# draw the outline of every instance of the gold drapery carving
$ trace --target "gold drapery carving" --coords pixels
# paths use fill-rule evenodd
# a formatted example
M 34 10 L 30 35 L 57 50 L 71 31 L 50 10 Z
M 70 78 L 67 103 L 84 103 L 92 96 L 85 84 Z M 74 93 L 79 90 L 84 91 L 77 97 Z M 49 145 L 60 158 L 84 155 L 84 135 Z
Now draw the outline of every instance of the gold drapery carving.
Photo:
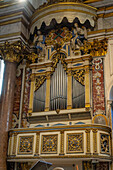
M 81 51 L 85 54 L 90 54 L 92 56 L 102 56 L 106 55 L 107 51 L 108 41 L 108 39 L 106 38 L 101 40 L 95 39 L 94 38 L 93 42 L 84 41 L 84 43 L 82 47 L 80 47 Z
M 65 57 L 66 57 L 64 53 L 55 53 L 57 54 L 53 55 L 52 60 L 52 71 L 54 71 L 56 67 L 58 62 L 59 62 L 60 59 L 63 66 L 65 71 L 67 71 L 67 63 L 65 61 Z
M 76 70 L 72 71 L 72 74 L 75 79 L 80 83 L 83 85 L 85 85 L 85 80 L 84 82 L 85 78 L 85 70 L 83 69 L 79 70 Z
M 13 62 L 19 62 L 24 58 L 23 51 L 25 50 L 25 46 L 23 45 L 21 41 L 17 41 L 12 43 L 10 43 L 6 41 L 4 44 L 0 45 L 0 54 L 2 59 L 6 61 Z
M 44 75 L 36 77 L 35 86 L 35 91 L 37 91 L 44 82 L 46 78 L 46 77 L 47 76 Z

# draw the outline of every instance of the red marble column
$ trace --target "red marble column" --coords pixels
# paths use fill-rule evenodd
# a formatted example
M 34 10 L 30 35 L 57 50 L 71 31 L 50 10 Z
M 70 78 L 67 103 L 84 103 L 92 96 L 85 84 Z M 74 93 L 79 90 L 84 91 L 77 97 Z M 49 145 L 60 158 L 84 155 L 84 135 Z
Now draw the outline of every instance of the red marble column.
M 12 62 L 6 61 L 5 64 L 4 79 L 3 83 L 3 87 L 1 99 L 0 116 L 0 170 L 5 170 L 7 169 L 7 165 L 6 161 L 7 157 L 8 139 L 8 132 L 10 128 L 11 130 L 12 115 L 13 109 L 14 91 L 16 75 L 16 62 Z

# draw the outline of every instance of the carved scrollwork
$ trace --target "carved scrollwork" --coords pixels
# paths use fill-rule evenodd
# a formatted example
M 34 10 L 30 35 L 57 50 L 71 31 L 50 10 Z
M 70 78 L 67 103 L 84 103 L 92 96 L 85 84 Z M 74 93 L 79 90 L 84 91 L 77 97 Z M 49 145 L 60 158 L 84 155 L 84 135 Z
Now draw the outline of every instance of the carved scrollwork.
M 35 63 L 36 59 L 38 59 L 39 58 L 37 54 L 35 53 L 30 53 L 26 55 L 27 59 L 32 63 Z
M 35 91 L 37 91 L 44 82 L 46 78 L 46 77 L 47 76 L 44 75 L 36 77 L 35 87 Z
M 92 56 L 102 56 L 106 55 L 107 51 L 108 41 L 106 38 L 102 40 L 94 39 L 93 42 L 89 42 L 85 40 L 83 46 L 80 47 L 81 50 L 83 54 L 90 54 Z
M 61 60 L 61 62 L 63 66 L 65 71 L 67 71 L 67 63 L 65 61 L 65 56 L 66 58 L 65 54 L 61 53 L 55 53 L 57 54 L 53 55 L 52 60 L 52 71 L 54 71 L 56 67 L 59 60 Z
M 109 154 L 109 135 L 105 134 L 100 134 L 100 138 L 101 142 L 100 140 L 101 144 L 101 153 L 108 154 Z
M 81 70 L 76 70 L 72 71 L 72 74 L 75 79 L 80 83 L 83 85 L 85 85 L 85 80 L 84 82 L 85 78 L 85 70 L 83 69 Z

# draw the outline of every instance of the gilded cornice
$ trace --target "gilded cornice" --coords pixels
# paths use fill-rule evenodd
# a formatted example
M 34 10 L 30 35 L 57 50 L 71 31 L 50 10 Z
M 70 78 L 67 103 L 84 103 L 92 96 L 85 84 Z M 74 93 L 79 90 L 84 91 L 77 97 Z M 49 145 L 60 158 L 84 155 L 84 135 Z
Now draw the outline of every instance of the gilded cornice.
M 6 42 L 2 45 L 0 45 L 0 54 L 2 59 L 6 61 L 13 62 L 20 62 L 20 61 L 24 56 L 23 57 L 23 52 L 25 48 L 21 42 L 22 41 L 18 41 L 16 42 L 15 42 L 11 44 L 8 42 Z

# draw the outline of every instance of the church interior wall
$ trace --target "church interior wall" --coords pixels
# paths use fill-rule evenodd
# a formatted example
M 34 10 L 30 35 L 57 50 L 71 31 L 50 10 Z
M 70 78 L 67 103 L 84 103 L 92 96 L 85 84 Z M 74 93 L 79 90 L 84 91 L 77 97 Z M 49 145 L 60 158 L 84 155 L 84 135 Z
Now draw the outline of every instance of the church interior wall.
M 68 7 L 71 11 L 65 12 L 68 6 L 62 3 L 49 6 L 40 7 L 39 11 L 36 9 L 47 0 L 39 1 L 30 0 L 29 2 L 15 3 L 16 4 L 0 8 L 1 12 L 0 21 L 0 50 L 3 49 L 2 43 L 7 46 L 6 40 L 10 41 L 8 48 L 10 48 L 10 43 L 14 42 L 20 40 L 26 48 L 23 52 L 25 59 L 18 64 L 15 82 L 12 127 L 9 131 L 8 154 L 7 159 L 12 167 L 18 170 L 30 167 L 35 162 L 42 159 L 53 163 L 51 170 L 57 167 L 61 167 L 67 170 L 76 169 L 85 170 L 85 166 L 90 169 L 95 163 L 97 167 L 103 167 L 105 162 L 106 170 L 111 166 L 111 156 L 112 152 L 111 139 L 112 121 L 111 114 L 110 91 L 113 85 L 113 61 L 112 57 L 113 49 L 113 35 L 112 8 L 110 9 L 107 5 L 112 5 L 111 1 L 104 0 L 102 4 L 100 1 L 88 4 L 92 6 L 92 7 L 83 4 L 76 6 L 69 2 Z M 66 107 L 60 109 L 55 106 L 56 110 L 50 108 L 51 87 L 56 88 L 56 86 L 52 86 L 51 83 L 57 81 L 54 74 L 60 61 L 64 71 L 58 70 L 56 77 L 61 76 L 66 73 L 65 79 L 67 84 L 66 89 Z M 72 103 L 73 99 L 72 97 L 74 93 L 72 89 L 73 83 L 73 78 L 77 81 L 79 85 L 84 87 L 84 96 L 86 97 L 78 100 L 84 100 L 84 107 L 74 108 Z M 33 106 L 34 94 L 42 85 L 46 80 L 46 87 L 44 109 L 40 111 L 33 111 Z M 51 101 L 55 104 L 60 103 L 61 98 L 65 98 L 65 96 L 61 96 Z M 75 39 L 78 30 L 83 32 L 83 34 L 80 33 L 81 39 Z M 106 5 L 106 11 L 102 8 Z M 62 90 L 65 86 L 59 86 Z M 84 20 L 88 20 L 88 22 L 84 23 Z M 58 82 L 62 81 L 59 77 Z M 77 15 L 77 19 L 73 18 Z M 57 91 L 53 90 L 53 94 Z M 104 146 L 105 140 L 107 144 Z

